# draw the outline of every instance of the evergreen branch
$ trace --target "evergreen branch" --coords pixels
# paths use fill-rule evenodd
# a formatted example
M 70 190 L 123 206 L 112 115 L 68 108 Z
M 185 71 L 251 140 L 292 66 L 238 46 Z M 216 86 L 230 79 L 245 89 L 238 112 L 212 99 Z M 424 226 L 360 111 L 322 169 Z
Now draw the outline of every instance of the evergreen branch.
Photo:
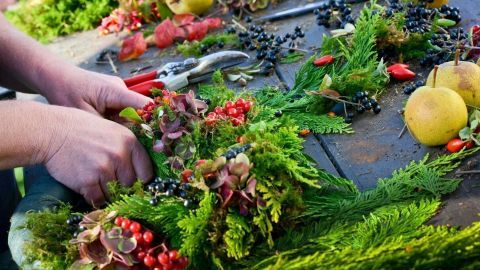
M 237 260 L 249 255 L 251 247 L 254 242 L 254 237 L 252 233 L 252 229 L 245 217 L 241 216 L 236 213 L 229 213 L 226 218 L 226 224 L 228 228 L 224 234 L 223 239 L 226 245 L 227 255 L 228 257 L 232 257 Z
M 188 257 L 194 267 L 198 269 L 204 269 L 208 268 L 210 264 L 208 260 L 212 251 L 209 242 L 209 235 L 208 235 L 211 218 L 215 211 L 216 199 L 215 193 L 206 192 L 199 205 L 199 208 L 193 211 L 178 222 L 178 227 L 181 229 L 182 243 L 180 251 L 183 255 Z
M 153 207 L 151 206 L 149 196 L 143 196 L 133 195 L 131 196 L 123 195 L 121 200 L 119 200 L 111 204 L 107 207 L 107 211 L 117 211 L 118 215 L 127 217 L 132 219 L 136 219 L 144 221 L 156 231 L 163 233 L 169 237 L 172 247 L 178 248 L 182 244 L 180 228 L 177 227 L 177 224 L 188 212 L 181 202 L 181 201 L 175 198 L 167 197 L 161 197 L 157 206 Z
M 285 114 L 292 118 L 301 129 L 308 129 L 317 134 L 347 133 L 353 133 L 353 131 L 349 124 L 346 124 L 342 117 L 331 117 L 324 114 L 320 115 L 308 113 L 291 113 Z
M 312 198 L 306 201 L 307 209 L 301 217 L 320 218 L 328 219 L 335 218 L 335 219 L 356 217 L 358 218 L 376 208 L 380 206 L 415 198 L 431 197 L 435 197 L 453 192 L 458 186 L 460 182 L 459 180 L 445 179 L 441 177 L 459 166 L 458 160 L 462 159 L 479 151 L 479 148 L 442 156 L 430 162 L 427 161 L 428 156 L 417 162 L 413 162 L 404 169 L 395 171 L 390 179 L 381 179 L 375 189 L 369 190 L 355 195 L 345 196 L 340 199 L 338 193 L 333 192 L 329 194 L 320 192 Z

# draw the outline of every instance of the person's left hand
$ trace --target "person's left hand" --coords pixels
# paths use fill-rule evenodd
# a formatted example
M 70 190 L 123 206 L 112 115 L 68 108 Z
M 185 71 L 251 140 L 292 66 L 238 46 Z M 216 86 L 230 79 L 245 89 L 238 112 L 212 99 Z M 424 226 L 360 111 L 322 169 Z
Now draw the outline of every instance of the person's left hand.
M 75 67 L 74 69 L 64 72 L 57 82 L 57 89 L 52 89 L 44 94 L 48 101 L 52 104 L 77 108 L 99 115 L 106 116 L 113 111 L 118 111 L 127 107 L 141 108 L 147 103 L 152 101 L 152 99 L 137 93 L 128 90 L 122 79 L 118 77 L 98 73 Z

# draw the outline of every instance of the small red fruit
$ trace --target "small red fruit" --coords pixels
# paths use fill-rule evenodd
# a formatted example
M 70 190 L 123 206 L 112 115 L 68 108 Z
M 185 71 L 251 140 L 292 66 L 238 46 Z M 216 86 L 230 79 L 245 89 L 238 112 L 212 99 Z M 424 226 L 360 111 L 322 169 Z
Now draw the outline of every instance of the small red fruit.
M 233 108 L 234 107 L 234 103 L 232 101 L 228 101 L 224 104 L 226 105 L 224 106 L 227 111 L 229 108 Z
M 217 113 L 213 112 L 209 112 L 207 116 L 209 118 L 216 118 L 217 117 Z
M 135 232 L 133 235 L 133 238 L 135 238 L 138 244 L 139 243 L 143 242 L 143 234 L 139 232 Z
M 193 170 L 189 169 L 184 170 L 181 174 L 182 180 L 184 183 L 188 183 L 190 178 L 193 174 Z
M 311 131 L 308 129 L 304 129 L 302 130 L 298 133 L 302 136 L 308 136 L 306 135 L 310 134 Z
M 170 259 L 169 255 L 165 252 L 161 253 L 157 256 L 157 258 L 160 264 L 165 265 L 169 264 L 170 263 Z
M 465 148 L 467 149 L 471 149 L 475 146 L 475 142 L 472 140 L 468 141 L 465 143 Z
M 317 59 L 313 62 L 315 66 L 319 67 L 324 66 L 330 64 L 334 62 L 334 57 L 331 55 L 326 55 Z
M 170 260 L 174 261 L 178 258 L 178 254 L 177 250 L 172 250 L 169 252 L 169 256 Z
M 139 233 L 141 231 L 142 227 L 140 223 L 136 222 L 132 222 L 130 226 L 129 227 L 130 231 L 134 233 Z
M 120 227 L 122 224 L 123 218 L 119 216 L 115 218 L 114 223 L 116 225 Z
M 392 77 L 398 80 L 403 81 L 411 80 L 411 79 L 415 78 L 416 74 L 410 70 L 405 68 L 399 68 L 395 69 L 390 73 Z
M 244 123 L 239 119 L 237 118 L 233 118 L 232 117 L 231 122 L 234 126 L 239 126 Z
M 245 103 L 245 100 L 241 98 L 239 98 L 235 103 L 235 105 L 238 109 L 240 106 L 242 109 Z
M 450 140 L 446 146 L 446 148 L 449 152 L 454 153 L 461 151 L 465 145 L 465 142 L 458 138 L 457 138 Z
M 140 252 L 138 252 L 137 257 L 139 260 L 143 260 L 146 256 L 146 253 L 142 251 Z
M 220 114 L 224 113 L 224 111 L 222 107 L 217 106 L 214 110 L 214 111 L 216 114 Z
M 387 68 L 387 72 L 390 73 L 397 69 L 408 69 L 410 66 L 407 64 L 397 63 L 392 65 Z
M 131 226 L 131 221 L 129 219 L 125 218 L 125 220 L 124 218 L 121 224 L 121 227 L 125 230 L 129 230 L 130 224 Z
M 177 261 L 177 264 L 183 268 L 184 268 L 188 265 L 188 261 L 187 257 L 182 257 L 184 256 L 180 257 Z
M 145 231 L 143 234 L 143 239 L 146 243 L 150 243 L 152 242 L 154 237 L 152 232 L 148 231 Z
M 155 265 L 156 261 L 156 260 L 153 256 L 149 255 L 145 256 L 145 257 L 143 261 L 146 266 L 151 267 Z
M 243 111 L 246 113 L 249 112 L 252 106 L 253 105 L 251 101 L 246 101 L 243 107 Z
M 233 117 L 237 117 L 238 115 L 238 111 L 234 108 L 229 108 L 227 111 L 228 116 Z

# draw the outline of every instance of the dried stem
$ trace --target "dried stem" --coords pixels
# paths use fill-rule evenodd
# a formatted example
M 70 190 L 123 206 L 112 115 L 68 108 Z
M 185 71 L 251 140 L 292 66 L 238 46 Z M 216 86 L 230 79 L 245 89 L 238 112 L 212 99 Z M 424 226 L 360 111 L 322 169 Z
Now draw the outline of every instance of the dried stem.
M 110 53 L 107 53 L 106 57 L 107 57 L 109 63 L 112 69 L 115 74 L 118 74 L 118 70 L 113 61 L 110 55 Z

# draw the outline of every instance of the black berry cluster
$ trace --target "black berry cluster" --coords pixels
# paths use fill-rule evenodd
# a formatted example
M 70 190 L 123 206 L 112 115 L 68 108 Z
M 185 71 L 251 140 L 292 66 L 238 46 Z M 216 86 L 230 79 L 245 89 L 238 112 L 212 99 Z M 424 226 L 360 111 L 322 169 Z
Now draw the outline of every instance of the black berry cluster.
M 352 9 L 346 4 L 345 0 L 330 0 L 319 7 L 319 8 L 314 10 L 314 15 L 315 13 L 317 23 L 319 26 L 330 27 L 332 19 L 335 17 L 335 22 L 340 22 L 340 27 L 344 28 L 347 23 L 355 24 L 355 20 L 352 15 Z
M 250 144 L 245 144 L 245 145 L 237 147 L 235 147 L 229 150 L 222 155 L 223 156 L 228 160 L 231 159 L 235 158 L 238 154 L 243 153 L 247 151 L 252 148 L 252 145 Z
M 184 201 L 184 206 L 188 208 L 192 205 L 192 201 L 189 197 L 189 192 L 192 188 L 189 183 L 181 183 L 180 181 L 170 178 L 166 179 L 162 179 L 158 177 L 146 187 L 152 198 L 149 203 L 153 206 L 155 206 L 159 203 L 158 197 L 160 194 L 168 196 L 176 196 L 182 198 Z
M 425 82 L 421 80 L 419 80 L 404 87 L 404 94 L 409 95 L 413 93 L 416 89 L 425 85 Z
M 256 58 L 259 60 L 264 60 L 264 65 L 265 73 L 271 71 L 282 56 L 282 52 L 285 48 L 292 52 L 296 48 L 298 39 L 306 37 L 300 26 L 295 27 L 294 33 L 288 33 L 283 36 L 272 34 L 274 33 L 269 33 L 261 26 L 253 24 L 249 24 L 246 31 L 241 31 L 237 34 L 241 43 L 243 48 L 252 51 L 256 51 Z M 229 27 L 226 31 L 229 33 L 235 33 L 236 31 L 233 27 Z M 283 46 L 288 42 L 288 48 Z
M 72 232 L 73 233 L 73 237 L 76 238 L 81 231 L 85 230 L 86 229 L 82 226 L 79 226 L 79 224 L 82 220 L 84 218 L 80 215 L 71 215 L 66 221 L 66 222 L 68 226 L 68 230 Z
M 354 93 L 356 94 L 352 97 L 352 102 L 358 104 L 356 110 L 357 113 L 361 114 L 365 112 L 366 111 L 372 111 L 376 114 L 377 114 L 381 112 L 381 108 L 377 101 L 373 98 L 369 98 L 368 92 L 359 91 L 359 92 Z
M 420 64 L 425 67 L 429 66 L 438 65 L 451 60 L 455 57 L 455 52 L 457 47 L 463 44 L 468 44 L 468 36 L 463 28 L 459 27 L 457 28 L 449 29 L 448 33 L 438 34 L 433 34 L 429 42 L 433 45 L 433 48 L 426 51 L 425 57 L 421 60 Z
M 460 12 L 460 9 L 457 7 L 452 7 L 448 5 L 443 5 L 440 9 L 441 14 L 443 14 L 446 19 L 449 19 L 454 21 L 457 23 L 459 23 L 462 19 Z

